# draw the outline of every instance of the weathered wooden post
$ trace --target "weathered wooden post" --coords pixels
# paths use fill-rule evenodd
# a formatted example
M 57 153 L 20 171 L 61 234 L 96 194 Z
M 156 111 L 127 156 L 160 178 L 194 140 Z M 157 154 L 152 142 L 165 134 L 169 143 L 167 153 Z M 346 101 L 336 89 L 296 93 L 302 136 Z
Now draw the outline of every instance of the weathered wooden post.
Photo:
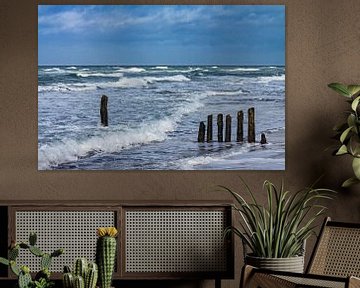
M 218 114 L 217 117 L 218 134 L 218 142 L 223 142 L 223 114 Z
M 106 95 L 102 95 L 101 99 L 100 110 L 101 124 L 104 126 L 108 126 L 108 112 L 107 108 L 108 98 Z
M 255 111 L 254 107 L 248 109 L 248 142 L 250 143 L 254 143 L 255 141 Z
M 227 116 L 226 114 L 226 119 L 225 136 L 225 142 L 231 142 L 231 115 L 229 114 Z
M 263 133 L 262 132 L 261 137 L 260 143 L 263 144 L 267 144 L 267 140 L 265 134 Z
M 205 140 L 205 125 L 203 121 L 201 121 L 199 126 L 198 137 L 198 142 L 204 142 Z
M 213 124 L 213 115 L 208 115 L 207 120 L 207 142 L 211 142 L 213 139 L 213 132 L 212 128 Z
M 243 111 L 238 111 L 237 116 L 237 142 L 243 142 Z

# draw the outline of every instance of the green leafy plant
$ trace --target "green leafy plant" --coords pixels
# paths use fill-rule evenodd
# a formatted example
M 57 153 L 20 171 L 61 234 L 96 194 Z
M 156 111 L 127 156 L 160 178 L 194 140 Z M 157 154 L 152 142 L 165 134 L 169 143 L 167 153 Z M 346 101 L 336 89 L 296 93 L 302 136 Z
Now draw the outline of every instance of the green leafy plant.
M 18 288 L 51 288 L 54 284 L 50 279 L 51 274 L 49 270 L 53 257 L 57 257 L 63 254 L 63 249 L 58 249 L 51 253 L 51 254 L 43 252 L 41 249 L 36 246 L 37 239 L 37 235 L 34 233 L 30 233 L 29 239 L 29 243 L 21 242 L 18 243 L 14 242 L 11 243 L 8 253 L 8 259 L 0 257 L 0 263 L 5 265 L 10 266 L 11 271 L 18 277 Z M 16 262 L 20 249 L 28 250 L 31 253 L 41 259 L 40 262 L 41 269 L 35 276 L 34 281 L 31 276 L 29 267 L 25 265 L 19 266 Z
M 246 193 L 251 197 L 251 202 L 246 201 L 241 195 L 226 187 L 219 186 L 228 192 L 235 198 L 236 202 L 232 207 L 240 214 L 239 228 L 233 226 L 226 229 L 225 234 L 232 232 L 243 240 L 243 243 L 249 247 L 252 252 L 252 256 L 258 257 L 275 258 L 286 258 L 301 255 L 303 248 L 304 241 L 313 233 L 316 226 L 314 222 L 320 216 L 324 214 L 326 207 L 317 203 L 320 199 L 332 199 L 331 195 L 335 192 L 328 189 L 322 189 L 306 188 L 294 193 L 285 190 L 283 185 L 278 189 L 270 181 L 266 180 L 263 185 L 267 195 L 267 205 L 263 206 L 257 201 L 248 185 L 242 180 L 244 184 Z
M 343 182 L 342 187 L 348 187 L 354 184 L 360 183 L 360 109 L 359 105 L 360 99 L 360 85 L 346 85 L 339 83 L 332 83 L 327 86 L 339 94 L 347 98 L 347 102 L 350 104 L 351 108 L 347 113 L 347 118 L 346 122 L 342 123 L 333 128 L 337 134 L 336 135 L 340 142 L 338 147 L 334 153 L 334 154 L 338 156 L 347 154 L 353 156 L 352 165 L 353 170 L 354 174 L 354 177 L 352 177 Z

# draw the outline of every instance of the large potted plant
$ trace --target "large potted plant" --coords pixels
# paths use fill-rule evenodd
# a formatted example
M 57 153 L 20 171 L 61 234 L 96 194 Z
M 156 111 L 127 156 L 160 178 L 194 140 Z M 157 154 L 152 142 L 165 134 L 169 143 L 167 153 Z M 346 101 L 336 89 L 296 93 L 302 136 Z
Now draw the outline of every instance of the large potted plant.
M 360 183 L 360 113 L 360 109 L 359 105 L 360 99 L 360 85 L 346 85 L 339 83 L 332 83 L 328 85 L 328 86 L 339 94 L 347 98 L 347 102 L 351 105 L 350 109 L 347 113 L 347 118 L 345 122 L 333 127 L 337 134 L 337 138 L 339 139 L 339 144 L 334 154 L 338 156 L 341 155 L 350 155 L 352 158 L 352 165 L 354 176 L 350 178 L 343 182 L 342 186 L 345 187 Z
M 326 207 L 317 203 L 322 199 L 331 199 L 331 195 L 334 191 L 326 189 L 322 189 L 306 188 L 294 193 L 285 190 L 283 184 L 279 189 L 272 183 L 266 180 L 263 184 L 267 194 L 267 201 L 266 205 L 261 205 L 256 199 L 250 188 L 244 183 L 246 193 L 250 197 L 251 201 L 246 201 L 244 197 L 230 189 L 226 187 L 220 186 L 233 196 L 236 202 L 233 206 L 240 216 L 239 227 L 232 226 L 226 229 L 226 233 L 231 232 L 240 237 L 244 246 L 248 248 L 244 250 L 245 263 L 256 267 L 280 271 L 298 272 L 302 273 L 304 268 L 304 248 L 305 242 L 314 232 L 316 226 L 316 221 L 324 212 Z

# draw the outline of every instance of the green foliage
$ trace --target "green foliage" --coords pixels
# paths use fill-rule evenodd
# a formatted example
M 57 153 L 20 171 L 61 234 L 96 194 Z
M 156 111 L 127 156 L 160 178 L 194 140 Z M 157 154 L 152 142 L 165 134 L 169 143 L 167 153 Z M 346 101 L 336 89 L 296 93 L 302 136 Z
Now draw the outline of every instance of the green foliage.
M 360 101 L 360 85 L 346 85 L 339 83 L 332 83 L 327 86 L 332 89 L 341 95 L 346 97 L 347 101 L 350 105 L 346 122 L 342 123 L 333 128 L 339 138 L 339 146 L 334 153 L 337 156 L 349 154 L 353 157 L 353 161 L 352 166 L 355 177 L 352 177 L 343 182 L 342 187 L 348 187 L 352 185 L 360 183 L 360 114 L 360 109 L 359 105 Z
M 45 278 L 41 278 L 41 279 L 34 281 L 32 285 L 32 288 L 50 288 L 54 286 L 54 282 L 52 282 Z
M 53 282 L 50 279 L 50 273 L 49 268 L 53 257 L 59 256 L 63 253 L 63 249 L 59 249 L 50 254 L 43 252 L 39 247 L 35 246 L 37 237 L 35 233 L 30 233 L 29 240 L 29 244 L 22 242 L 18 243 L 12 242 L 8 252 L 8 259 L 0 257 L 0 264 L 3 264 L 9 266 L 14 274 L 18 277 L 18 288 L 48 288 L 53 286 Z M 41 257 L 41 270 L 36 275 L 34 281 L 32 280 L 29 267 L 25 265 L 20 267 L 16 262 L 20 249 L 28 250 L 29 252 L 38 257 Z
M 284 190 L 283 183 L 279 189 L 269 181 L 265 181 L 263 186 L 267 194 L 267 205 L 265 206 L 259 204 L 255 198 L 253 193 L 243 180 L 246 192 L 251 198 L 251 202 L 246 201 L 241 195 L 226 187 L 220 186 L 234 197 L 236 204 L 232 207 L 240 214 L 240 227 L 230 227 L 226 229 L 225 234 L 232 232 L 243 240 L 243 243 L 249 247 L 253 254 L 253 256 L 271 258 L 286 258 L 301 255 L 304 242 L 307 239 L 314 233 L 315 223 L 319 216 L 323 215 L 326 207 L 318 204 L 318 200 L 327 199 L 332 199 L 331 195 L 334 191 L 326 189 L 305 188 L 295 193 L 291 193 Z

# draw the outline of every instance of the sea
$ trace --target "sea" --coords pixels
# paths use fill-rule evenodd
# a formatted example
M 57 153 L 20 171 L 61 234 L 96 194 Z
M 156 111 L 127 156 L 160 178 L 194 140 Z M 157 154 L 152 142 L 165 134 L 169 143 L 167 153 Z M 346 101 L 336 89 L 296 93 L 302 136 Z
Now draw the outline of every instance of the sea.
M 285 170 L 285 66 L 222 66 L 218 65 L 200 66 L 169 66 L 163 65 L 137 66 L 108 65 L 104 66 L 38 66 L 38 170 Z M 232 142 L 217 142 L 217 127 L 216 120 L 219 113 L 232 116 Z M 199 123 L 206 120 L 209 114 L 213 114 L 213 142 L 197 143 Z M 256 143 L 247 143 L 247 112 L 250 107 L 255 107 Z M 244 111 L 244 142 L 236 142 L 236 116 L 238 111 Z M 100 122 L 100 102 L 102 95 L 108 96 L 108 127 L 103 127 Z M 268 144 L 259 144 L 261 133 L 266 135 Z

